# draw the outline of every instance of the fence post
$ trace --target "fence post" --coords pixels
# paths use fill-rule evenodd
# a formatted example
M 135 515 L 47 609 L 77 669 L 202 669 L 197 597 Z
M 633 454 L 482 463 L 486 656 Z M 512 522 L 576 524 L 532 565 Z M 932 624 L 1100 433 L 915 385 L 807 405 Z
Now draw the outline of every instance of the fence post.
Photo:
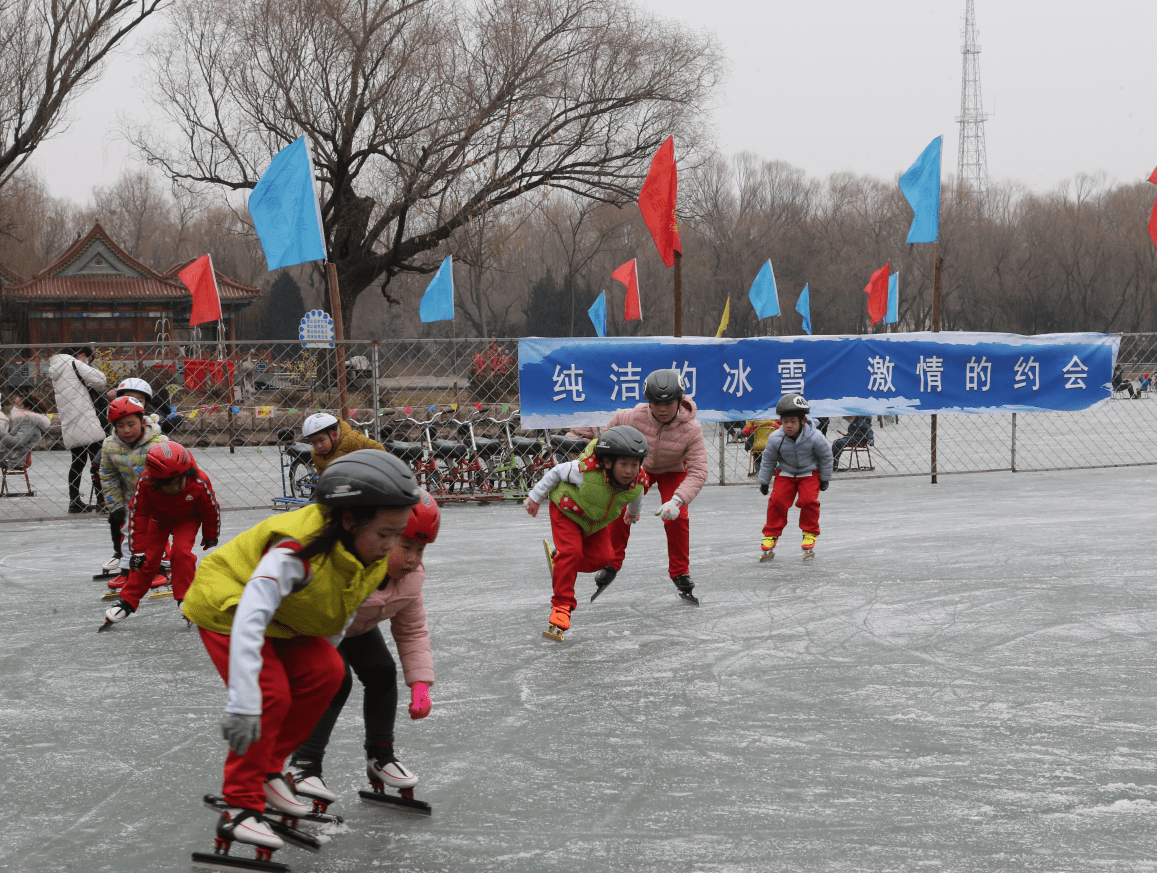
M 1016 449 L 1017 427 L 1017 413 L 1013 412 L 1012 417 L 1011 442 L 1011 472 L 1017 472 L 1016 461 Z
M 726 485 L 725 468 L 725 445 L 727 434 L 725 424 L 721 422 L 717 424 L 720 441 L 719 456 L 719 485 Z
M 373 381 L 372 390 L 374 433 L 373 439 L 381 441 L 379 383 L 379 340 L 375 339 L 371 341 L 372 343 L 372 377 Z

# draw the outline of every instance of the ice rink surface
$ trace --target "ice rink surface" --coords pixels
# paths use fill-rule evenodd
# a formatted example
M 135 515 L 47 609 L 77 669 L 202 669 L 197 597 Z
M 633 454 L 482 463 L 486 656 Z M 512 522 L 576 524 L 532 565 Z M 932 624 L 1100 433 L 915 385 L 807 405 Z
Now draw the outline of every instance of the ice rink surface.
M 1154 577 L 1157 467 L 1053 473 L 972 475 L 834 483 L 824 497 L 817 558 L 800 561 L 795 511 L 774 562 L 755 561 L 766 500 L 751 486 L 707 487 L 692 506 L 692 571 L 703 606 L 685 606 L 667 580 L 664 539 L 651 497 L 617 582 L 591 606 L 592 576 L 579 577 L 580 605 L 564 645 L 544 640 L 550 588 L 541 545 L 551 526 L 514 506 L 448 506 L 439 541 L 428 550 L 426 595 L 438 678 L 431 717 L 418 723 L 399 712 L 398 756 L 423 779 L 416 795 L 435 806 L 432 818 L 411 817 L 362 805 L 355 794 L 364 784 L 357 689 L 334 734 L 325 772 L 346 823 L 317 856 L 289 847 L 274 857 L 297 871 L 954 871 L 1157 871 L 1157 592 Z M 171 600 L 152 601 L 114 631 L 98 635 L 104 585 L 89 578 L 110 552 L 106 525 L 89 519 L 0 526 L 0 767 L 3 777 L 0 869 L 16 871 L 160 871 L 188 869 L 190 852 L 210 850 L 214 816 L 200 805 L 201 794 L 218 791 L 225 747 L 217 729 L 226 694 L 195 633 L 187 630 Z M 248 510 L 224 515 L 225 538 L 265 516 Z

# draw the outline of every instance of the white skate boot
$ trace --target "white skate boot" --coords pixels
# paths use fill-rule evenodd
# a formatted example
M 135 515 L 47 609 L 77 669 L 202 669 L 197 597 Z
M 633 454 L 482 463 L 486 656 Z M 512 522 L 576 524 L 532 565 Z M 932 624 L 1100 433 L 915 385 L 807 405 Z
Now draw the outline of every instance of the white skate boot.
M 312 806 L 301 802 L 285 775 L 281 773 L 269 774 L 264 784 L 264 790 L 268 806 L 280 813 L 292 817 L 302 817 L 312 811 Z
M 371 783 L 378 782 L 396 789 L 403 790 L 411 789 L 418 784 L 419 780 L 417 776 L 406 769 L 390 752 L 383 756 L 367 758 L 367 774 Z
M 116 623 L 122 621 L 134 613 L 135 611 L 129 604 L 118 598 L 114 605 L 106 610 L 105 615 L 105 623 L 98 629 L 98 633 L 104 631 L 112 627 Z
M 216 829 L 219 840 L 241 842 L 256 846 L 271 852 L 283 848 L 286 843 L 276 835 L 260 814 L 252 810 L 229 807 L 223 810 Z
M 337 800 L 337 795 L 327 787 L 322 777 L 321 769 L 311 761 L 303 761 L 291 762 L 286 774 L 292 782 L 294 790 L 298 796 L 313 801 L 313 813 L 324 813 L 329 805 Z
M 115 574 L 119 570 L 120 564 L 120 556 L 115 555 L 102 565 L 102 571 L 106 574 Z

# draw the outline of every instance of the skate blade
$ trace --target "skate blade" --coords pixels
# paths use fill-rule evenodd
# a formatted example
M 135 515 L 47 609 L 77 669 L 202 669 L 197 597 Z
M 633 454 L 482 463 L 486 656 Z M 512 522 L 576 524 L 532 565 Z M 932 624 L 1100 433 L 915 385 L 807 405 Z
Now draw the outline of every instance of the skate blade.
M 814 559 L 815 553 L 814 549 L 812 550 L 808 550 L 803 553 L 802 560 L 807 561 Z
M 564 642 L 564 635 L 566 631 L 563 630 L 554 625 L 550 625 L 549 629 L 542 633 L 542 637 L 558 642 Z
M 680 592 L 679 596 L 682 601 L 688 605 L 700 606 L 700 599 L 691 593 L 684 593 Z
M 594 602 L 606 589 L 610 587 L 611 583 L 606 583 L 608 584 L 598 587 L 592 595 L 589 602 Z
M 401 811 L 413 814 L 428 816 L 432 815 L 432 807 L 426 802 L 410 798 L 373 791 L 359 790 L 359 798 L 368 803 L 385 806 Z
M 266 818 L 296 819 L 302 821 L 325 824 L 340 824 L 345 821 L 341 816 L 334 814 L 313 811 L 297 816 L 292 816 L 271 806 L 267 805 L 264 814 Z M 303 797 L 306 795 L 297 795 Z
M 760 554 L 759 559 L 760 562 L 766 562 L 774 559 L 775 555 L 774 549 L 771 551 L 765 551 Z
M 105 581 L 116 577 L 120 572 L 112 573 L 107 573 L 103 572 L 92 576 L 93 581 Z
M 313 853 L 319 853 L 322 845 L 318 839 L 280 820 L 267 815 L 263 818 L 276 835 L 282 838 L 286 843 Z M 285 812 L 277 815 L 286 816 Z
M 552 545 L 549 540 L 544 539 L 543 544 L 550 573 L 553 579 L 553 573 L 554 559 L 553 554 L 554 550 Z
M 263 861 L 253 858 L 244 858 L 232 855 L 195 852 L 192 856 L 192 866 L 200 868 L 226 871 L 243 870 L 258 871 L 258 873 L 290 873 L 290 866 L 281 863 L 269 861 Z
M 147 599 L 156 599 L 169 598 L 174 596 L 171 588 L 164 590 L 155 590 L 147 596 Z
M 114 622 L 110 621 L 106 618 L 104 624 L 98 628 L 97 632 L 100 633 L 104 632 L 110 629 L 114 626 Z

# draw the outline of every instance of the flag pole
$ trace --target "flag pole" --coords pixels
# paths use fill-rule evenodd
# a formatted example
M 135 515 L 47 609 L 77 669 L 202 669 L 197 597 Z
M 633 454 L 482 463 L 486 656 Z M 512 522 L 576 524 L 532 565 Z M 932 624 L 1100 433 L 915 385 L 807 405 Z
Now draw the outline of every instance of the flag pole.
M 334 319 L 335 359 L 339 392 L 340 416 L 343 420 L 347 417 L 348 405 L 347 384 L 345 366 L 344 330 L 336 265 L 331 261 L 326 261 L 326 270 L 330 307 Z
M 682 328 L 682 256 L 681 251 L 675 250 L 674 256 L 673 293 L 674 323 L 673 336 L 678 337 L 683 337 Z
M 938 255 L 938 242 L 934 242 L 934 270 L 932 316 L 932 332 L 939 332 L 940 328 L 942 257 Z M 931 442 L 930 446 L 931 454 L 931 484 L 937 484 L 937 458 L 938 416 L 933 412 L 931 419 Z

